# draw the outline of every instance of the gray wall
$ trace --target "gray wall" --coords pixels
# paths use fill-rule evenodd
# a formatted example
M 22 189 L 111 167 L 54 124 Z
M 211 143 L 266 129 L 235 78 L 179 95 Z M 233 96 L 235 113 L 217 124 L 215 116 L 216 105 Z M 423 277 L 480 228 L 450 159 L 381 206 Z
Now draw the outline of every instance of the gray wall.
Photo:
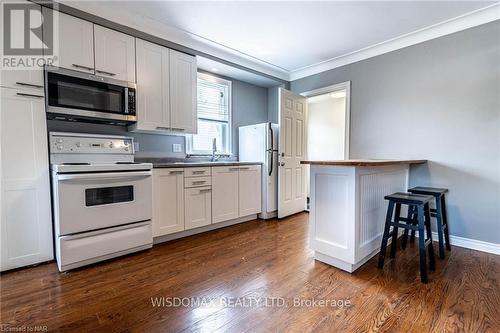
M 267 105 L 268 99 L 267 88 L 260 87 L 236 80 L 232 80 L 232 122 L 233 126 L 232 135 L 232 150 L 234 154 L 238 155 L 238 127 L 260 123 L 267 122 L 268 116 Z
M 275 86 L 277 87 L 272 87 L 268 88 L 268 121 L 274 123 L 278 124 L 279 122 L 279 87 L 281 86 Z
M 183 136 L 175 136 L 148 134 L 140 134 L 127 132 L 126 127 L 84 123 L 76 123 L 52 120 L 47 122 L 49 131 L 62 131 L 101 134 L 112 134 L 133 136 L 135 141 L 139 143 L 139 150 L 135 155 L 139 157 L 160 157 L 185 158 L 185 140 Z M 238 155 L 238 126 L 267 122 L 268 117 L 268 107 L 267 88 L 260 87 L 230 78 L 225 78 L 232 81 L 232 122 L 233 126 L 232 137 L 232 150 L 234 154 Z M 172 153 L 172 146 L 175 142 L 182 145 L 182 153 Z
M 419 185 L 449 188 L 448 205 L 451 234 L 458 236 L 500 244 L 500 22 L 497 21 L 332 70 L 291 82 L 291 89 L 298 93 L 350 80 L 352 84 L 351 91 L 350 158 L 423 158 L 431 161 L 426 165 L 412 168 L 410 185 Z

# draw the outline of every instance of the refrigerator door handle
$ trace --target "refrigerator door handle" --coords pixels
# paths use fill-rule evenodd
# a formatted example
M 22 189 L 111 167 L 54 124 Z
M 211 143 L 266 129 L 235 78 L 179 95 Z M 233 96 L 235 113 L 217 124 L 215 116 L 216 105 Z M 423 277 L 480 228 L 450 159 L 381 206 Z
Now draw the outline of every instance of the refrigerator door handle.
M 272 123 L 269 123 L 270 137 L 270 142 L 271 140 L 270 144 L 271 142 L 269 149 L 270 150 L 272 151 L 274 148 L 274 135 L 272 127 Z
M 273 165 L 273 158 L 274 160 L 273 154 L 273 150 L 271 149 L 272 150 L 268 150 L 268 152 L 270 156 L 269 166 L 268 175 L 270 176 L 272 175 Z

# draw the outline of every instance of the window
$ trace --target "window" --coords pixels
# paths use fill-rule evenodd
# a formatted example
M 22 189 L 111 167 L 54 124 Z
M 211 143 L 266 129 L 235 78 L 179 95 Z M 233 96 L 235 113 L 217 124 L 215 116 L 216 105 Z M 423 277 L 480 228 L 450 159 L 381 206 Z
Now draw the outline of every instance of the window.
M 212 154 L 213 139 L 215 138 L 217 147 L 216 152 L 219 154 L 231 154 L 231 149 L 230 145 L 231 137 L 231 81 L 225 80 L 217 77 L 202 73 L 198 73 L 197 90 L 198 134 L 187 137 L 187 152 L 190 154 Z

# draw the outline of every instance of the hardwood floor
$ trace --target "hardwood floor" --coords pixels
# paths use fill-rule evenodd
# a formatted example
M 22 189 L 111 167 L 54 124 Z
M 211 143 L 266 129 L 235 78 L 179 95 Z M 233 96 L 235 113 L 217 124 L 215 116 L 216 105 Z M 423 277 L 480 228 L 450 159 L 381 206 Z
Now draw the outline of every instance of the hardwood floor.
M 418 251 L 415 243 L 404 251 L 398 250 L 395 261 L 387 258 L 383 272 L 376 268 L 376 256 L 352 275 L 312 259 L 312 252 L 308 249 L 307 214 L 303 213 L 280 221 L 253 221 L 159 245 L 150 250 L 61 274 L 53 263 L 1 274 L 1 324 L 3 329 L 23 326 L 54 331 L 133 332 L 178 332 L 182 331 L 227 332 L 276 332 L 355 332 L 378 331 L 405 332 L 500 332 L 500 256 L 454 247 L 443 261 L 437 259 L 437 270 L 430 273 L 428 285 L 420 284 L 418 272 Z M 154 307 L 151 300 L 157 297 L 201 298 L 215 301 L 209 306 Z M 320 306 L 319 300 L 342 301 L 351 306 Z M 300 301 L 318 303 L 294 306 L 294 298 Z M 274 296 L 275 306 L 270 306 Z

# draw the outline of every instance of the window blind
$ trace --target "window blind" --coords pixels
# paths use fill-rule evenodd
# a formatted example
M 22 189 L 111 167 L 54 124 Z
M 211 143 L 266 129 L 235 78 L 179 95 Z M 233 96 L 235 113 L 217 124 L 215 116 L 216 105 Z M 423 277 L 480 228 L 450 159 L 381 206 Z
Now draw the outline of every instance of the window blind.
M 198 79 L 198 89 L 197 93 L 198 95 L 197 99 L 198 103 L 198 118 L 202 119 L 220 121 L 225 122 L 229 121 L 229 91 L 228 93 L 229 86 L 201 79 Z

